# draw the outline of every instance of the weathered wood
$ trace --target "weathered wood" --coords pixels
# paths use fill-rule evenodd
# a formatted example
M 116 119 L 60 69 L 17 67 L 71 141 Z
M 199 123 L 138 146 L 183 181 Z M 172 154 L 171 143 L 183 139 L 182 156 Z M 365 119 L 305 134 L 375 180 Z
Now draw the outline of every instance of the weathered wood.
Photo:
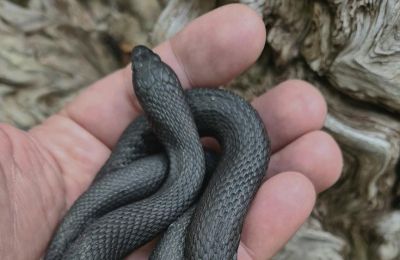
M 345 167 L 342 177 L 334 187 L 320 196 L 315 210 L 309 220 L 275 259 L 381 259 L 388 260 L 400 258 L 400 213 L 392 203 L 400 192 L 395 178 L 395 166 L 400 157 L 400 2 L 396 0 L 366 1 L 331 0 L 243 0 L 239 1 L 223 0 L 176 0 L 84 1 L 70 0 L 54 1 L 48 0 L 12 1 L 0 0 L 0 120 L 12 123 L 22 128 L 27 128 L 39 122 L 58 109 L 85 86 L 127 62 L 126 55 L 132 46 L 140 43 L 154 45 L 173 35 L 192 19 L 220 5 L 232 2 L 242 2 L 254 8 L 264 19 L 268 32 L 266 48 L 262 56 L 254 66 L 228 86 L 249 99 L 261 94 L 274 85 L 286 79 L 295 78 L 305 79 L 316 85 L 327 99 L 330 112 L 324 127 L 338 140 L 344 153 Z M 23 3 L 18 5 L 11 2 Z
M 396 1 L 302 1 L 288 0 L 274 1 L 266 1 L 264 18 L 269 29 L 268 41 L 273 60 L 263 74 L 268 85 L 289 78 L 299 78 L 308 80 L 318 86 L 328 101 L 329 113 L 325 126 L 335 137 L 342 147 L 345 159 L 345 168 L 341 180 L 329 191 L 321 195 L 313 217 L 320 221 L 324 230 L 347 241 L 340 250 L 342 259 L 396 259 L 400 258 L 399 249 L 394 245 L 399 245 L 399 228 L 388 228 L 400 220 L 393 206 L 395 183 L 395 166 L 399 158 L 400 140 L 400 112 L 399 47 L 400 3 Z M 337 249 L 336 244 L 326 239 L 325 246 L 311 249 L 308 236 L 291 242 L 281 254 L 285 256 L 285 252 L 296 243 L 298 251 L 291 250 L 293 259 L 319 259 L 316 252 Z M 265 66 L 266 62 L 261 62 L 260 66 Z

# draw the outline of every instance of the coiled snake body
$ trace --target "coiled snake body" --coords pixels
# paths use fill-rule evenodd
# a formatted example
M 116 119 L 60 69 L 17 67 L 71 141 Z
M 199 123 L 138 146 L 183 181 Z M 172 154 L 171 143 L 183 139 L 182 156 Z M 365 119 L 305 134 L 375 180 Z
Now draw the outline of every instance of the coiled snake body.
M 236 257 L 243 220 L 250 203 L 263 179 L 269 159 L 269 142 L 262 123 L 254 109 L 241 98 L 225 90 L 198 89 L 184 92 L 174 72 L 155 54 L 143 45 L 133 49 L 132 59 L 133 83 L 137 97 L 146 115 L 138 118 L 125 130 L 108 160 L 100 171 L 90 187 L 74 204 L 60 225 L 49 246 L 45 259 L 120 259 L 163 232 L 162 238 L 151 255 L 151 259 L 232 259 Z M 218 140 L 221 147 L 221 153 L 218 158 L 203 151 L 199 136 L 211 136 Z

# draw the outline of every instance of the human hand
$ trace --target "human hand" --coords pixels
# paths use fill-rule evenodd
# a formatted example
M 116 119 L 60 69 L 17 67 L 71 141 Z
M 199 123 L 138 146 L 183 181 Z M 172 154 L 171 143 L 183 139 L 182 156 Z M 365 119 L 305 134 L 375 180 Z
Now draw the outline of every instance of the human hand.
M 71 205 L 88 186 L 109 155 L 113 146 L 126 126 L 142 112 L 133 94 L 130 68 L 126 67 L 91 85 L 62 110 L 28 132 L 22 131 L 5 124 L 0 124 L 0 234 L 0 259 L 38 259 L 43 255 L 57 225 Z M 307 83 L 300 81 L 287 81 L 254 100 L 252 104 L 258 111 L 266 126 L 272 142 L 272 155 L 265 181 L 259 190 L 244 223 L 238 255 L 240 260 L 270 258 L 283 246 L 306 219 L 312 210 L 317 192 L 323 191 L 336 181 L 342 169 L 342 158 L 338 146 L 329 135 L 319 130 L 322 126 L 326 115 L 326 104 L 320 93 Z M 265 26 L 255 12 L 241 5 L 228 5 L 213 11 L 197 19 L 174 37 L 154 49 L 176 72 L 184 88 L 217 86 L 228 82 L 254 63 L 264 47 L 265 37 Z M 145 259 L 152 246 L 148 245 L 132 254 L 129 259 Z

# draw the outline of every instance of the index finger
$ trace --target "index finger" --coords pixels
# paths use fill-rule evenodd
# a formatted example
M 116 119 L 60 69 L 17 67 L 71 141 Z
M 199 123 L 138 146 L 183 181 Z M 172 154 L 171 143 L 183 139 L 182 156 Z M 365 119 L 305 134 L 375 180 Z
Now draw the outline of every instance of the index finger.
M 233 4 L 216 9 L 192 21 L 185 29 L 169 40 L 156 47 L 154 51 L 159 54 L 162 60 L 172 67 L 178 76 L 184 88 L 203 86 L 217 86 L 228 82 L 255 62 L 263 48 L 265 40 L 265 28 L 263 22 L 255 12 L 243 5 Z M 66 106 L 60 113 L 78 124 L 108 147 L 112 147 L 122 132 L 131 121 L 141 113 L 140 108 L 134 95 L 131 81 L 132 79 L 130 65 L 95 83 L 85 90 L 71 103 Z

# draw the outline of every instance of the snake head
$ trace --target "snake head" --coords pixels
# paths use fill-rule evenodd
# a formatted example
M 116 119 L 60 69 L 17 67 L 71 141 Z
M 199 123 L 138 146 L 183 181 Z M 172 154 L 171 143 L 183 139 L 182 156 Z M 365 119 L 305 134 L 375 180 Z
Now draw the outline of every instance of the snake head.
M 153 103 L 155 99 L 162 94 L 168 99 L 172 97 L 176 93 L 182 91 L 180 83 L 176 75 L 170 67 L 162 61 L 160 57 L 147 47 L 139 45 L 132 50 L 132 77 L 134 90 L 137 97 L 143 108 L 142 100 L 148 100 L 148 104 Z M 157 92 L 157 96 L 153 94 Z
M 149 66 L 160 63 L 161 61 L 160 57 L 151 50 L 143 45 L 140 45 L 135 47 L 132 51 L 132 68 L 134 71 L 143 69 L 145 66 Z
M 140 45 L 135 47 L 132 51 L 132 62 L 133 84 L 136 92 L 140 92 L 140 89 L 149 87 L 154 84 L 154 81 L 157 81 L 157 71 L 163 68 L 163 64 L 159 56 L 151 50 L 144 46 Z

